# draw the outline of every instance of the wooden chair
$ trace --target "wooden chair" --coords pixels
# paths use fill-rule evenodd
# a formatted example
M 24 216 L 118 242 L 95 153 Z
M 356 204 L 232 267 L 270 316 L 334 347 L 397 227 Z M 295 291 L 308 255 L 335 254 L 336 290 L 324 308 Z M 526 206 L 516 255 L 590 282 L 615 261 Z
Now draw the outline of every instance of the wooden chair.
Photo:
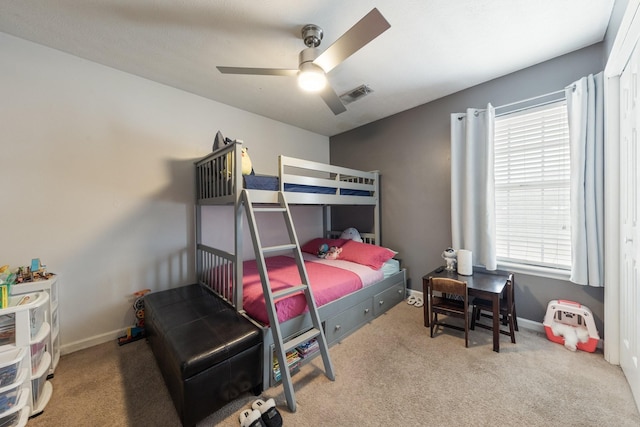
M 500 300 L 500 311 L 501 323 L 509 327 L 508 331 L 501 329 L 500 333 L 510 336 L 512 343 L 516 344 L 515 331 L 519 331 L 518 330 L 515 301 L 515 289 L 514 274 L 510 273 L 506 284 L 504 296 Z M 492 319 L 492 305 L 491 301 L 477 298 L 473 301 L 473 308 L 470 329 L 474 330 L 476 326 L 491 330 L 493 326 L 476 322 L 483 317 Z
M 432 339 L 435 326 L 443 326 L 459 330 L 464 331 L 465 335 L 465 347 L 468 347 L 469 316 L 468 311 L 469 304 L 467 282 L 446 278 L 442 278 L 430 277 L 429 300 L 430 335 Z M 464 327 L 448 323 L 442 321 L 438 322 L 438 314 L 464 319 Z M 434 291 L 442 293 L 442 296 L 434 296 Z M 450 298 L 456 296 L 460 298 Z

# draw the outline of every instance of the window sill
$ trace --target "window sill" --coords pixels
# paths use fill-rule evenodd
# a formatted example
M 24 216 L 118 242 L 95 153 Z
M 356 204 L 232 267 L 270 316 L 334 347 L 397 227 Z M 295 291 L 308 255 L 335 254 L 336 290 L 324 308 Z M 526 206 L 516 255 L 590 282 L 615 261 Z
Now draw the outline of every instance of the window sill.
M 498 269 L 502 270 L 506 270 L 511 272 L 555 279 L 560 280 L 569 281 L 571 273 L 569 270 L 556 269 L 552 268 L 514 263 L 503 261 L 498 261 Z

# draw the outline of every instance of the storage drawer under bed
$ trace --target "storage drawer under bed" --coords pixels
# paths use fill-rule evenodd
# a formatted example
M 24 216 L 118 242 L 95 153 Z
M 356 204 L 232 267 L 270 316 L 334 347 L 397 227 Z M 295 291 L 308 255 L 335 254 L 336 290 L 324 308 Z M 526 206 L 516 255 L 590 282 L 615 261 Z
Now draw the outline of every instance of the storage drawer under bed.
M 386 290 L 375 295 L 373 299 L 373 304 L 374 316 L 376 317 L 385 312 L 400 302 L 404 299 L 405 290 L 404 283 L 399 283 Z
M 328 343 L 331 344 L 339 340 L 344 336 L 356 329 L 361 325 L 374 319 L 373 300 L 370 298 L 353 307 L 337 315 L 326 320 L 325 325 L 325 333 Z

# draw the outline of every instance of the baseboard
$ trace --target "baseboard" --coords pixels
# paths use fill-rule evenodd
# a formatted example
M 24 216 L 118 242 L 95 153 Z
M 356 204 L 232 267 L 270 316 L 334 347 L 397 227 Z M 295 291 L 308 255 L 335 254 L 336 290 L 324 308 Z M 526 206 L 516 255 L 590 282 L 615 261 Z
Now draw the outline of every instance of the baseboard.
M 541 322 L 536 322 L 531 320 L 518 317 L 517 318 L 518 327 L 519 327 L 546 335 L 545 331 L 544 326 Z
M 102 344 L 111 340 L 117 341 L 117 338 L 125 334 L 126 334 L 127 327 L 123 329 L 114 331 L 88 338 L 89 339 L 82 340 L 67 344 L 61 345 L 61 355 L 69 354 L 70 353 L 92 347 L 96 345 Z M 545 334 L 544 326 L 542 323 L 518 317 L 517 320 L 519 327 L 543 334 Z M 407 296 L 412 296 L 423 298 L 423 292 L 411 289 L 407 289 Z M 598 343 L 597 348 L 602 349 L 604 342 L 602 338 Z
M 102 334 L 98 335 L 85 339 L 62 345 L 60 351 L 62 355 L 68 354 L 88 348 L 101 344 L 105 343 L 112 340 L 117 342 L 117 338 L 126 334 L 127 327 L 123 329 L 117 330 Z

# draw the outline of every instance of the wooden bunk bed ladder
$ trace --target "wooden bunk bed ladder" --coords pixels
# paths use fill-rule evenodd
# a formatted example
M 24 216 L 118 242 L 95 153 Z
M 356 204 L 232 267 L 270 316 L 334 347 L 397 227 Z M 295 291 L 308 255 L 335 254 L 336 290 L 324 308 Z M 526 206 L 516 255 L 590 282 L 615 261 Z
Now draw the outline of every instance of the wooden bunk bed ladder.
M 296 412 L 296 402 L 290 372 L 288 368 L 286 354 L 300 345 L 313 339 L 317 340 L 324 365 L 326 375 L 332 382 L 335 378 L 333 367 L 329 355 L 327 341 L 322 326 L 313 294 L 309 285 L 309 281 L 290 211 L 283 192 L 278 192 L 278 205 L 252 204 L 248 191 L 243 189 L 242 200 L 245 208 L 257 263 L 263 289 L 270 326 L 274 339 L 275 352 L 279 363 L 283 387 L 289 410 Z M 288 337 L 283 337 L 278 319 L 274 302 L 275 300 L 291 296 L 300 292 L 304 293 L 312 322 L 312 327 L 307 330 L 302 330 Z M 266 253 L 293 251 L 301 280 L 301 284 L 276 292 L 272 292 L 269 280 L 265 259 Z M 261 242 L 255 217 L 257 212 L 271 212 L 282 213 L 288 231 L 289 243 L 270 247 L 263 247 Z

